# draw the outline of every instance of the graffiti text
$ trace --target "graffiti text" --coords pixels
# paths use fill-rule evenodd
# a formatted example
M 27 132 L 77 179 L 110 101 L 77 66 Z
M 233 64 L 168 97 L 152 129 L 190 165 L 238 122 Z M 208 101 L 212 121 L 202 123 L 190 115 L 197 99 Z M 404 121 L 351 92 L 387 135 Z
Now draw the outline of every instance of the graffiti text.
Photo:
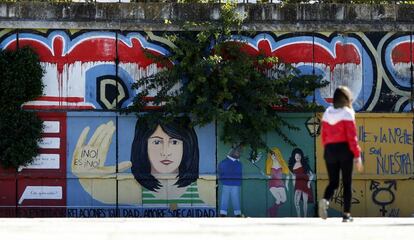
M 369 151 L 369 155 L 373 155 L 376 157 L 377 167 L 377 174 L 412 174 L 413 166 L 410 154 L 408 153 L 395 152 L 393 153 L 383 153 L 381 148 L 372 147 Z

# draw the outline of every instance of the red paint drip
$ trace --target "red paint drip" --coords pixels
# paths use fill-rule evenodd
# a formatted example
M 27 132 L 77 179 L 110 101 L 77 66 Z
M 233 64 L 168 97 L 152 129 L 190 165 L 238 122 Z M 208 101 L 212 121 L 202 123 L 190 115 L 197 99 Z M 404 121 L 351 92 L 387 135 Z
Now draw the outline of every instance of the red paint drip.
M 145 68 L 154 63 L 156 61 L 150 57 L 148 56 L 151 55 L 159 57 L 162 55 L 152 50 L 145 50 L 137 39 L 132 39 L 132 47 L 127 46 L 124 42 L 120 41 L 119 40 L 118 49 L 118 54 L 120 62 L 125 63 L 135 63 L 139 65 L 140 67 Z
M 410 42 L 407 42 L 399 44 L 392 49 L 391 53 L 391 57 L 393 64 L 402 63 L 410 63 L 411 58 L 410 53 L 410 52 L 414 51 L 414 46 L 409 43 Z
M 53 42 L 53 53 L 44 45 L 35 40 L 25 39 L 20 40 L 19 43 L 22 46 L 31 46 L 39 55 L 41 61 L 57 65 L 58 72 L 61 74 L 65 65 L 69 65 L 78 62 L 84 63 L 89 62 L 95 62 L 99 61 L 106 62 L 115 62 L 116 56 L 116 40 L 112 38 L 100 38 L 86 39 L 78 44 L 63 57 L 63 52 L 65 44 L 63 37 L 56 37 Z M 146 51 L 137 39 L 132 39 L 132 47 L 130 47 L 121 41 L 118 42 L 118 56 L 121 63 L 134 63 L 144 68 L 154 63 L 156 60 L 146 55 L 149 53 L 155 56 L 161 56 L 161 54 L 155 51 L 151 50 Z M 8 48 L 15 46 L 15 41 Z
M 361 58 L 357 49 L 353 45 L 347 44 L 337 44 L 335 48 L 336 52 L 336 57 L 332 56 L 329 51 L 322 47 L 318 45 L 314 45 L 314 46 L 310 43 L 293 43 L 289 45 L 284 46 L 272 52 L 269 42 L 265 40 L 263 40 L 258 43 L 258 50 L 255 49 L 246 44 L 244 46 L 242 50 L 248 53 L 256 56 L 260 54 L 267 56 L 274 56 L 280 58 L 283 62 L 292 64 L 303 63 L 311 63 L 313 62 L 323 64 L 330 67 L 331 71 L 333 71 L 337 65 L 353 63 L 354 64 L 361 64 Z
M 19 39 L 19 46 L 30 46 L 39 55 L 40 61 L 51 64 L 57 65 L 58 97 L 49 97 L 45 96 L 37 100 L 55 101 L 59 101 L 59 108 L 82 109 L 85 107 L 62 106 L 62 103 L 67 102 L 76 102 L 79 100 L 83 101 L 85 99 L 66 98 L 64 97 L 63 88 L 63 74 L 64 68 L 76 62 L 86 63 L 89 62 L 111 62 L 115 63 L 116 55 L 116 40 L 112 38 L 96 38 L 86 39 L 75 46 L 66 53 L 64 53 L 65 41 L 64 37 L 58 36 L 52 42 L 52 49 L 34 39 Z M 155 62 L 154 58 L 148 57 L 148 53 L 154 56 L 161 56 L 160 53 L 151 50 L 145 51 L 140 42 L 136 39 L 132 39 L 132 45 L 131 47 L 120 41 L 118 43 L 118 54 L 120 62 L 125 63 L 131 63 L 136 64 L 142 68 L 146 68 L 147 67 Z M 16 49 L 16 41 L 13 41 L 8 47 L 8 49 Z M 48 109 L 53 108 L 52 106 L 37 106 L 38 109 Z M 29 106 L 25 106 L 26 109 L 33 109 Z M 159 63 L 157 67 L 162 67 Z M 166 64 L 170 65 L 171 63 Z
M 314 62 L 315 63 L 323 64 L 330 67 L 331 71 L 333 71 L 337 65 L 353 63 L 354 64 L 361 64 L 361 59 L 357 50 L 354 46 L 350 45 L 344 45 L 336 44 L 336 57 L 332 56 L 326 49 L 320 46 L 304 43 L 299 44 L 294 44 L 283 47 L 275 51 L 274 54 L 282 59 L 282 61 L 289 63 L 299 63 L 301 62 L 310 63 Z

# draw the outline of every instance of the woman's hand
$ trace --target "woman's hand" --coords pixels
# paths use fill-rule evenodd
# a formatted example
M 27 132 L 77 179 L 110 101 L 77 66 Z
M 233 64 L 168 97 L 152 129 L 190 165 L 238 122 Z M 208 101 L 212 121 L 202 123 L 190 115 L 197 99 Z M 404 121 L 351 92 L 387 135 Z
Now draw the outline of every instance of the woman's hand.
M 354 162 L 356 169 L 359 173 L 362 173 L 364 169 L 364 167 L 362 161 L 360 157 L 356 158 L 354 158 Z

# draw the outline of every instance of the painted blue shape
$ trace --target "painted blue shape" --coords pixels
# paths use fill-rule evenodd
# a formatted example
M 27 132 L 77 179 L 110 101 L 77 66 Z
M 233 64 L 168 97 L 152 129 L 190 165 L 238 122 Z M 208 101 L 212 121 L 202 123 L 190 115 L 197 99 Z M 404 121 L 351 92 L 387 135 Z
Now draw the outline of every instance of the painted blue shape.
M 85 82 L 85 96 L 86 102 L 93 104 L 96 109 L 102 109 L 101 105 L 98 103 L 98 99 L 97 93 L 99 86 L 97 86 L 97 78 L 105 76 L 112 76 L 116 77 L 116 64 L 103 64 L 101 65 L 95 66 L 87 70 L 85 74 L 86 81 Z M 134 97 L 136 93 L 132 88 L 132 84 L 134 83 L 134 80 L 128 72 L 122 68 L 118 66 L 118 79 L 121 79 L 126 87 L 125 91 L 129 94 L 129 98 L 124 101 L 120 107 L 125 108 L 131 104 Z
M 407 70 L 408 74 L 400 74 L 395 68 L 394 64 L 392 60 L 392 51 L 399 45 L 405 43 L 410 43 L 410 36 L 408 35 L 409 36 L 405 36 L 397 38 L 388 43 L 385 49 L 385 53 L 384 58 L 386 67 L 394 82 L 397 83 L 398 87 L 407 90 L 411 89 L 410 88 L 410 76 L 409 72 L 410 70 L 408 66 Z

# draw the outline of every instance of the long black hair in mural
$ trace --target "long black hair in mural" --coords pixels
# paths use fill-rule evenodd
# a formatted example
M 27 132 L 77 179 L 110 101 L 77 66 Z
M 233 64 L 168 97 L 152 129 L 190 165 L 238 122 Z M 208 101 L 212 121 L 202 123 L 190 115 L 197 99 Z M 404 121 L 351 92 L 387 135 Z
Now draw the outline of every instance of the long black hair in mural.
M 164 187 L 159 180 L 155 178 L 153 174 L 174 174 L 177 178 L 175 185 L 179 188 L 186 187 L 197 180 L 199 171 L 199 153 L 197 136 L 193 128 L 189 126 L 190 122 L 188 120 L 186 127 L 176 121 L 164 124 L 149 124 L 143 121 L 138 120 L 135 129 L 135 136 L 132 144 L 131 151 L 132 172 L 136 180 L 143 186 L 151 191 L 156 191 Z

